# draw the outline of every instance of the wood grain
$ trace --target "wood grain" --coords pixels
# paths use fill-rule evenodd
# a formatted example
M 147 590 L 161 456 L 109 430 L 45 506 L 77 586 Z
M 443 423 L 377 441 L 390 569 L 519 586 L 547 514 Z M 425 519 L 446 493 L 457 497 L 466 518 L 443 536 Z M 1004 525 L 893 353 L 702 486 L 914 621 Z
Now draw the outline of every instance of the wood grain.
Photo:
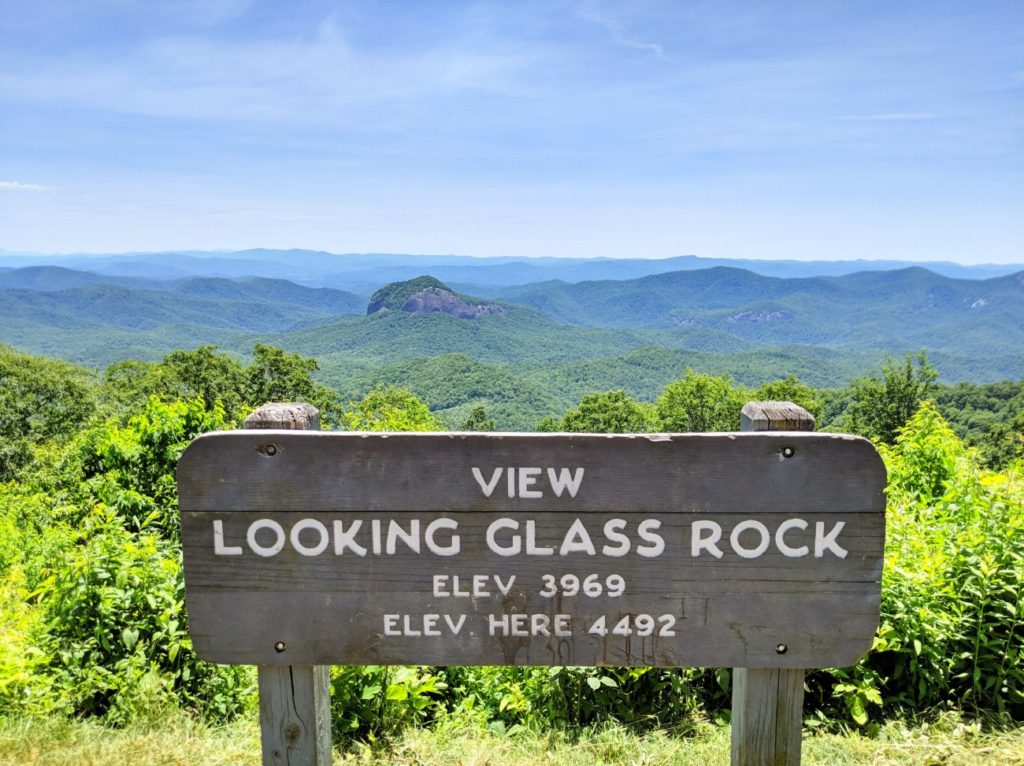
M 329 692 L 330 687 L 328 666 L 260 666 L 258 670 L 258 683 L 262 748 L 262 762 L 264 766 L 328 766 L 331 762 L 331 742 Z
M 731 759 L 732 766 L 799 766 L 801 758 L 802 711 L 804 671 L 799 669 L 762 669 L 734 668 L 733 673 L 733 691 Z
M 774 668 L 734 667 L 732 678 L 732 713 L 731 766 L 799 766 L 801 760 L 803 689 L 805 672 L 802 667 Z M 776 431 L 781 430 L 814 431 L 815 421 L 808 411 L 790 402 L 752 402 L 745 405 L 741 413 L 741 422 L 743 431 Z M 805 666 L 815 666 L 812 661 Z
M 179 477 L 187 596 L 193 640 L 199 656 L 215 661 L 253 664 L 338 663 L 349 664 L 704 665 L 795 668 L 851 664 L 868 649 L 877 624 L 884 531 L 884 468 L 870 443 L 857 438 L 824 434 L 739 434 L 638 436 L 450 434 L 370 434 L 263 431 L 214 434 L 198 438 L 180 460 Z M 394 553 L 374 554 L 368 530 L 374 521 L 410 530 L 415 519 L 422 529 L 437 518 L 455 521 L 460 540 L 459 554 L 445 557 L 397 543 Z M 490 634 L 490 620 L 516 615 L 569 615 L 572 636 Z M 524 532 L 532 521 L 537 545 L 555 554 L 501 556 L 485 543 L 489 525 L 504 518 Z M 625 579 L 622 596 L 541 595 L 545 575 Z M 609 627 L 642 614 L 672 617 L 676 635 L 599 635 L 588 630 L 603 615 Z M 308 528 L 296 537 L 307 553 L 320 541 L 315 523 L 332 534 L 337 521 L 347 530 L 359 519 L 362 557 L 348 547 L 339 556 L 330 537 L 318 555 L 301 555 L 288 533 L 301 520 Z M 434 576 L 471 582 L 474 575 L 516 577 L 514 588 L 463 597 L 436 595 Z M 424 614 L 466 619 L 461 630 L 436 636 L 388 635 L 387 615 L 407 616 L 422 633 Z M 489 498 L 471 472 L 474 466 L 488 482 L 497 468 L 541 467 L 529 489 L 542 497 L 509 497 L 507 483 L 499 476 Z M 769 550 L 757 558 L 744 558 L 730 547 L 730 531 L 748 520 L 762 523 L 771 537 Z M 279 524 L 286 537 L 281 552 L 264 558 L 247 546 L 247 529 L 261 519 Z M 710 521 L 722 529 L 722 558 L 692 551 L 693 523 Z M 585 469 L 575 497 L 555 495 L 544 476 L 547 467 Z M 813 555 L 815 524 L 831 530 L 838 521 L 846 524 L 838 538 L 847 556 Z M 632 548 L 623 556 L 603 555 L 605 523 L 618 518 Z M 784 538 L 790 546 L 809 545 L 806 557 L 786 557 L 774 545 L 775 530 L 790 518 L 807 522 L 807 530 L 789 530 Z M 655 558 L 639 555 L 638 524 L 655 521 L 665 549 Z M 578 519 L 593 540 L 594 554 L 579 550 L 558 555 L 568 531 Z M 214 522 L 221 522 L 222 544 L 241 553 L 219 556 L 214 549 Z M 757 546 L 758 534 L 750 529 L 738 537 L 741 547 Z M 254 538 L 266 547 L 275 536 L 265 529 Z
M 261 732 L 262 766 L 330 766 L 332 758 L 330 719 L 330 679 L 329 666 L 298 665 L 260 665 L 257 670 Z M 320 426 L 320 415 L 317 408 L 307 403 L 266 403 L 245 418 L 245 429 L 318 430 Z

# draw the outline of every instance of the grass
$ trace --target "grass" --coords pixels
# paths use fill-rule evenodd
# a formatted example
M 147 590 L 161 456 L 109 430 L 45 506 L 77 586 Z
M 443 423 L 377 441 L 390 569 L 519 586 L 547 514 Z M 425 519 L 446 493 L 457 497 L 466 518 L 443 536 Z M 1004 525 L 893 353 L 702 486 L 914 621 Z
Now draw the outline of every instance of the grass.
M 697 766 L 725 765 L 729 762 L 729 729 L 707 725 L 694 736 L 679 737 L 663 732 L 641 735 L 616 727 L 572 733 L 561 732 L 498 734 L 478 727 L 451 725 L 432 730 L 410 730 L 384 747 L 359 746 L 334 756 L 336 764 L 379 764 L 395 766 L 541 766 L 594 766 L 598 764 Z M 124 729 L 111 729 L 90 721 L 70 721 L 54 718 L 0 720 L 0 765 L 5 766 L 112 766 L 130 763 L 134 766 L 259 765 L 259 731 L 256 722 L 248 719 L 223 727 L 213 727 L 183 716 L 171 716 L 153 724 L 140 724 Z M 889 723 L 874 739 L 855 734 L 816 733 L 805 735 L 803 763 L 810 766 L 1024 766 L 1024 728 L 989 731 L 950 715 L 930 724 Z

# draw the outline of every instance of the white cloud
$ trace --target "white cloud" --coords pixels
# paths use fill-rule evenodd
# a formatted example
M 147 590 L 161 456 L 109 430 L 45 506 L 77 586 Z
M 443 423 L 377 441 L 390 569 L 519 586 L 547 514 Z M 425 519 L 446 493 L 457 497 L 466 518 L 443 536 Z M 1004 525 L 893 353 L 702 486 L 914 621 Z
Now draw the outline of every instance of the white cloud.
M 659 58 L 666 58 L 664 48 L 660 43 L 646 41 L 638 39 L 630 35 L 622 23 L 615 19 L 594 9 L 590 4 L 573 3 L 572 8 L 577 17 L 597 25 L 605 29 L 616 43 L 624 47 L 649 51 Z
M 153 116 L 193 119 L 261 120 L 362 125 L 388 123 L 390 108 L 402 115 L 436 99 L 473 93 L 508 93 L 517 90 L 517 72 L 533 63 L 528 51 L 509 46 L 485 46 L 457 39 L 411 48 L 400 54 L 352 44 L 333 14 L 320 22 L 309 35 L 240 40 L 211 36 L 166 36 L 142 42 L 116 58 L 79 53 L 60 59 L 25 59 L 0 74 L 0 95 L 26 102 L 47 101 Z
M 51 187 L 36 184 L 17 182 L 19 181 L 0 181 L 0 191 L 18 191 L 37 192 L 52 191 Z

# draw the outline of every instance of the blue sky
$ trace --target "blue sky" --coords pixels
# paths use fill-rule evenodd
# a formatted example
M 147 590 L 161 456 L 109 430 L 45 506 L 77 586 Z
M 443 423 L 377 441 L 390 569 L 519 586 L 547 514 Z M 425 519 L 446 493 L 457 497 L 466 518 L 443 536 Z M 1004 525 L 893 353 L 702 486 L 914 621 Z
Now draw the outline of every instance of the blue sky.
M 329 2 L 318 0 L 0 0 L 0 249 L 49 252 L 300 247 L 334 251 L 621 257 L 886 258 L 1024 263 L 1024 2 L 828 2 L 693 2 L 562 0 L 487 2 Z

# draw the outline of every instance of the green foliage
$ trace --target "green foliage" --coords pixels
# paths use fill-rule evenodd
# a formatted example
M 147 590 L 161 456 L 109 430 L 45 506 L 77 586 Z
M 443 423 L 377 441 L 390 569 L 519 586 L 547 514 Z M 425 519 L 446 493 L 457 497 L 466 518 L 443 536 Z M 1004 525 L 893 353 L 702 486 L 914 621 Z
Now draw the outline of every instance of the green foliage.
M 890 358 L 883 363 L 879 372 L 857 379 L 853 384 L 852 400 L 845 414 L 845 427 L 852 432 L 866 436 L 877 442 L 892 444 L 895 440 L 899 430 L 917 410 L 920 402 L 928 398 L 934 389 L 938 373 L 930 364 L 924 351 L 914 356 L 908 354 L 901 364 Z
M 425 404 L 407 390 L 393 386 L 378 386 L 357 402 L 352 402 L 342 416 L 342 425 L 349 430 L 372 431 L 433 431 L 441 429 L 440 423 L 431 413 Z
M 203 346 L 190 351 L 174 350 L 164 358 L 163 363 L 175 387 L 167 392 L 171 400 L 189 400 L 199 396 L 208 411 L 212 411 L 218 403 L 227 413 L 237 414 L 247 401 L 255 402 L 251 391 L 246 389 L 246 371 L 241 363 L 226 354 L 219 352 L 212 346 Z
M 254 408 L 268 402 L 306 402 L 317 407 L 320 411 L 322 422 L 329 426 L 336 424 L 340 413 L 336 395 L 332 390 L 312 379 L 312 374 L 320 368 L 316 360 L 257 342 L 253 351 L 253 361 L 246 371 L 246 399 Z
M 978 449 L 985 464 L 992 467 L 1001 468 L 1024 456 L 1024 381 L 1004 382 L 981 385 L 962 383 L 955 386 L 939 385 L 933 394 L 940 411 L 961 438 Z
M 438 418 L 451 427 L 458 427 L 468 419 L 475 407 L 483 407 L 498 430 L 528 430 L 536 419 L 536 413 L 552 413 L 564 410 L 569 404 L 553 396 L 532 380 L 529 374 L 505 365 L 495 365 L 475 360 L 464 354 L 440 354 L 432 357 L 410 360 L 365 372 L 355 373 L 343 380 L 336 376 L 331 377 L 339 387 L 364 395 L 378 385 L 392 385 L 407 389 L 428 405 Z
M 123 520 L 136 530 L 153 525 L 169 538 L 177 537 L 179 520 L 175 471 L 178 460 L 192 439 L 204 432 L 225 428 L 223 413 L 218 404 L 209 412 L 202 401 L 163 403 L 154 397 L 149 400 L 143 413 L 131 418 L 126 427 L 108 426 L 98 427 L 84 434 L 79 452 L 82 475 L 94 497 L 114 509 Z
M 443 695 L 447 687 L 444 677 L 430 668 L 417 666 L 371 666 L 335 666 L 331 668 L 333 729 L 336 736 L 344 740 L 373 741 L 394 735 L 407 726 L 427 723 L 443 710 Z
M 36 430 L 19 482 L 0 486 L 0 707 L 32 712 L 52 706 L 71 714 L 101 716 L 116 724 L 180 705 L 216 720 L 232 716 L 252 702 L 252 671 L 211 666 L 196 660 L 185 631 L 173 471 L 182 450 L 199 433 L 227 425 L 222 403 L 254 404 L 257 388 L 261 399 L 327 397 L 314 383 L 312 359 L 259 345 L 248 368 L 209 347 L 171 354 L 162 363 L 121 365 L 108 373 L 104 392 L 111 407 L 135 410 L 108 422 L 83 423 L 91 408 L 62 421 L 56 406 L 52 429 Z M 920 399 L 883 452 L 890 474 L 887 553 L 882 600 L 882 621 L 873 651 L 856 667 L 814 672 L 808 679 L 808 713 L 872 729 L 887 714 L 950 706 L 1024 719 L 1024 615 L 1020 584 L 1024 579 L 1024 477 L 1018 463 L 997 474 L 981 468 L 979 451 L 967 446 L 941 416 L 942 406 Z M 676 726 L 721 712 L 728 704 L 729 670 L 665 670 L 650 668 L 372 668 L 333 669 L 334 725 L 339 737 L 373 741 L 392 736 L 407 725 L 432 725 L 454 714 L 506 732 L 520 727 L 583 726 L 611 719 L 633 727 Z M 547 417 L 540 428 L 609 431 L 648 430 L 655 425 L 673 430 L 736 429 L 740 405 L 748 399 L 790 399 L 813 411 L 841 413 L 845 393 L 818 393 L 791 376 L 749 392 L 730 380 L 689 370 L 681 380 L 671 382 L 653 406 L 635 400 L 623 389 L 585 395 L 562 418 Z M 467 357 L 447 357 L 405 371 L 430 370 L 429 387 L 471 427 L 493 427 L 491 409 L 465 395 L 525 391 L 501 380 L 506 367 L 480 365 Z M 437 417 L 418 396 L 398 386 L 378 386 L 343 411 L 346 427 L 375 430 L 423 430 L 440 428 Z M 992 412 L 1016 413 L 1017 383 L 983 388 L 958 387 L 945 406 L 975 413 L 960 425 L 996 433 Z M 853 386 L 848 400 L 893 397 L 931 385 L 926 359 L 900 367 L 890 360 L 872 385 Z M 660 355 L 630 357 L 636 369 L 663 361 Z M 57 385 L 38 394 L 59 402 L 68 392 Z M 445 377 L 446 369 L 468 375 L 466 387 Z M 81 370 L 67 368 L 87 389 L 88 379 Z
M 468 418 L 463 422 L 459 429 L 460 431 L 481 432 L 495 431 L 495 423 L 493 419 L 488 418 L 485 408 L 481 406 L 474 407 Z
M 678 725 L 694 718 L 703 704 L 716 708 L 726 695 L 714 672 L 690 669 L 563 667 L 504 667 L 446 668 L 454 714 L 468 717 L 492 728 L 508 731 L 524 728 L 577 727 L 615 721 L 641 728 L 653 728 L 663 725 Z
M 158 363 L 127 361 L 111 365 L 104 374 L 103 394 L 109 409 L 116 413 L 137 412 L 153 396 L 167 402 L 200 399 L 209 413 L 220 408 L 228 422 L 239 422 L 247 412 L 267 402 L 308 402 L 318 407 L 325 425 L 336 425 L 340 414 L 336 393 L 314 379 L 319 364 L 314 360 L 271 346 L 256 342 L 251 363 L 247 366 L 212 346 L 202 346 L 191 351 L 175 350 Z
M 882 445 L 882 453 L 886 456 L 889 467 L 889 493 L 902 498 L 914 498 L 916 502 L 928 504 L 944 495 L 955 476 L 958 462 L 967 458 L 967 449 L 940 414 L 934 403 L 926 401 L 921 403 L 913 417 L 899 430 L 895 445 L 889 449 Z
M 683 378 L 666 386 L 656 403 L 656 416 L 659 430 L 669 432 L 688 432 L 733 431 L 739 430 L 739 415 L 745 398 L 742 391 L 736 388 L 729 377 L 706 375 L 687 369 Z
M 183 579 L 176 545 L 147 530 L 129 530 L 116 511 L 100 504 L 87 516 L 68 556 L 35 591 L 44 608 L 47 628 L 41 647 L 48 657 L 48 672 L 54 693 L 77 715 L 104 715 L 113 722 L 125 723 L 143 706 L 170 705 L 175 698 L 215 718 L 228 718 L 241 710 L 252 679 L 243 668 L 211 666 L 195 658 L 185 627 Z
M 72 435 L 93 412 L 96 402 L 94 386 L 85 370 L 63 362 L 20 354 L 0 344 L 0 482 L 11 479 L 30 462 L 34 448 L 45 441 L 63 441 Z
M 646 408 L 636 402 L 623 391 L 619 390 L 585 395 L 577 408 L 571 409 L 564 416 L 558 430 L 569 432 L 614 433 L 646 432 L 652 430 L 652 420 Z
M 927 402 L 900 433 L 894 448 L 883 451 L 890 474 L 886 560 L 882 596 L 882 619 L 873 651 L 855 668 L 813 674 L 808 704 L 827 711 L 829 694 L 842 702 L 845 711 L 856 723 L 872 727 L 880 714 L 927 710 L 940 706 L 966 707 L 976 712 L 995 711 L 1018 721 L 1024 719 L 1024 600 L 1020 583 L 1024 582 L 1024 476 L 1019 465 L 1003 475 L 979 470 L 975 454 L 963 445 Z

